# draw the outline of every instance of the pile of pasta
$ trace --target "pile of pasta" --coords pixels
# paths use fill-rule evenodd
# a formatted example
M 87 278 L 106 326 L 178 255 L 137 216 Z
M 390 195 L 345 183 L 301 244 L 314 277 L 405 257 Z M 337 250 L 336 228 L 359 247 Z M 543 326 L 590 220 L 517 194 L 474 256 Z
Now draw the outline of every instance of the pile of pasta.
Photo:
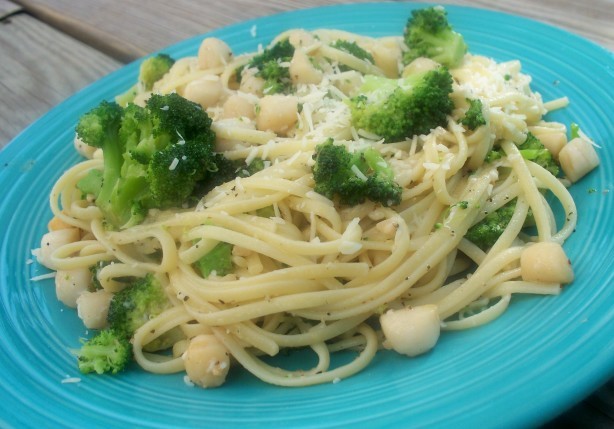
M 568 142 L 566 125 L 543 120 L 546 112 L 567 106 L 566 98 L 546 102 L 530 88 L 531 80 L 518 61 L 500 62 L 468 52 L 459 66 L 452 69 L 454 110 L 445 126 L 402 141 L 384 143 L 380 137 L 352 126 L 348 103 L 367 74 L 398 78 L 410 70 L 426 70 L 438 65 L 422 57 L 404 67 L 401 62 L 404 49 L 401 37 L 373 38 L 341 31 L 295 29 L 279 35 L 272 43 L 288 38 L 296 52 L 287 64 L 295 91 L 291 94 L 268 94 L 263 80 L 247 67 L 239 83 L 235 72 L 257 53 L 235 55 L 221 39 L 205 38 L 196 56 L 179 59 L 150 92 L 139 90 L 134 103 L 143 105 L 150 94 L 175 92 L 202 105 L 213 121 L 218 150 L 232 160 L 264 159 L 265 169 L 214 188 L 195 207 L 151 212 L 142 224 L 118 231 L 105 229 L 100 210 L 77 189 L 76 184 L 92 168 L 102 168 L 102 154 L 76 140 L 77 149 L 88 158 L 66 171 L 54 186 L 49 199 L 54 216 L 38 258 L 56 272 L 58 298 L 77 309 L 87 328 L 103 329 L 110 298 L 125 285 L 117 279 L 154 274 L 162 282 L 173 306 L 138 329 L 132 340 L 135 359 L 144 370 L 156 373 L 187 373 L 186 380 L 204 387 L 220 386 L 231 368 L 241 366 L 265 382 L 289 387 L 339 381 L 363 370 L 381 348 L 412 356 L 430 351 L 443 331 L 469 329 L 489 322 L 503 314 L 514 294 L 559 294 L 561 285 L 573 281 L 573 272 L 562 245 L 577 225 L 577 209 L 567 187 L 598 164 L 593 147 L 587 136 Z M 377 149 L 394 170 L 396 182 L 402 187 L 402 203 L 389 208 L 369 201 L 355 206 L 343 206 L 315 192 L 312 172 L 314 149 L 328 138 L 353 150 L 369 146 Z M 485 252 L 464 237 L 470 227 L 515 198 L 514 217 L 492 248 Z M 192 265 L 219 242 L 231 243 L 234 273 L 203 278 Z M 561 164 L 567 178 L 559 178 L 520 155 L 517 147 L 530 132 L 539 138 Z M 317 358 L 316 366 L 290 370 L 271 363 L 268 358 L 293 349 L 311 349 Z M 469 98 L 482 100 L 487 125 L 471 131 L 459 124 Z M 143 351 L 148 342 L 178 327 L 181 333 L 168 355 Z M 373 63 L 359 59 L 330 45 L 340 39 L 354 42 L 373 56 Z M 91 291 L 89 266 L 110 261 L 97 275 L 103 289 Z M 565 218 L 558 226 L 546 195 L 562 207 Z M 494 162 L 484 163 L 485 156 L 497 144 L 505 154 Z M 349 362 L 337 365 L 331 355 L 343 351 L 353 357 Z M 523 228 L 530 210 L 536 227 L 531 231 Z M 272 216 L 258 215 L 259 210 L 273 207 Z

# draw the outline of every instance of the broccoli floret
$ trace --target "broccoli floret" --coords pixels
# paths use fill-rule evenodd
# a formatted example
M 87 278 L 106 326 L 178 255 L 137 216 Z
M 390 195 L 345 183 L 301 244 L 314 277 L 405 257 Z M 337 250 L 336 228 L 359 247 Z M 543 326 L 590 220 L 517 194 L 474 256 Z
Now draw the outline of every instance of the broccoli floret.
M 485 161 L 487 163 L 491 163 L 503 157 L 503 152 L 499 149 L 493 149 L 486 154 Z
M 195 191 L 203 188 L 202 184 L 214 179 L 224 158 L 214 152 L 215 135 L 211 128 L 211 120 L 201 106 L 173 93 L 166 95 L 152 95 L 144 108 L 130 103 L 124 110 L 115 103 L 104 101 L 98 106 L 81 117 L 76 130 L 80 138 L 87 144 L 102 148 L 104 160 L 101 185 L 97 193 L 95 186 L 89 186 L 93 181 L 93 176 L 80 185 L 82 191 L 96 195 L 96 204 L 101 210 L 107 223 L 114 228 L 122 228 L 140 223 L 144 218 L 148 209 L 155 208 L 163 209 L 181 206 L 189 202 Z
M 341 204 L 354 205 L 361 203 L 368 199 L 386 206 L 398 205 L 401 201 L 402 188 L 394 181 L 394 175 L 392 169 L 375 148 L 369 148 L 351 153 L 342 145 L 335 145 L 331 138 L 324 143 L 317 146 L 314 155 L 315 163 L 312 168 L 315 184 L 314 190 L 330 199 L 337 196 Z
M 92 276 L 92 280 L 91 289 L 96 290 L 104 289 L 102 285 L 99 278 L 100 271 L 105 267 L 109 265 L 115 263 L 112 261 L 100 261 L 88 268 Z M 129 276 L 123 276 L 121 277 L 114 277 L 113 280 L 120 283 L 124 284 L 128 284 L 133 282 L 136 278 Z
M 77 352 L 77 359 L 79 370 L 83 373 L 90 373 L 95 372 L 98 374 L 108 373 L 115 374 L 123 370 L 129 364 L 132 359 L 132 347 L 130 341 L 122 334 L 112 329 L 107 329 L 98 332 L 95 336 L 84 342 L 81 347 Z
M 559 166 L 549 150 L 543 145 L 539 139 L 529 132 L 526 139 L 518 148 L 523 158 L 534 162 L 547 170 L 556 177 L 559 173 L 560 169 Z
M 232 249 L 233 247 L 230 243 L 220 242 L 217 245 L 195 263 L 203 278 L 207 278 L 213 271 L 218 276 L 224 276 L 234 271 L 234 265 L 232 261 Z
M 174 63 L 174 59 L 167 54 L 162 53 L 155 56 L 150 57 L 146 59 L 141 63 L 139 75 L 139 80 L 145 90 L 150 91 L 153 87 L 154 83 L 161 79 L 170 69 Z
M 294 46 L 290 43 L 288 39 L 283 39 L 254 57 L 245 65 L 237 69 L 236 73 L 237 79 L 240 83 L 243 69 L 257 69 L 256 76 L 260 77 L 265 80 L 264 91 L 267 94 L 284 93 L 290 93 L 292 89 L 292 82 L 290 76 L 288 67 L 281 64 L 288 63 L 292 58 L 294 54 Z
M 465 237 L 482 249 L 485 250 L 493 246 L 494 244 L 504 231 L 511 219 L 515 209 L 516 200 L 512 200 L 503 206 L 493 212 L 489 213 L 486 217 L 476 224 L 470 227 Z
M 88 172 L 83 178 L 78 181 L 77 186 L 81 191 L 83 196 L 91 195 L 96 199 L 102 187 L 103 179 L 103 174 L 101 170 L 93 169 Z
M 345 52 L 357 58 L 368 62 L 372 64 L 374 63 L 374 59 L 372 55 L 368 52 L 362 48 L 355 42 L 346 40 L 338 39 L 331 44 L 332 47 Z M 339 69 L 342 71 L 347 71 L 352 69 L 344 65 L 340 65 Z
M 518 146 L 519 151 L 523 158 L 534 162 L 547 170 L 556 177 L 560 173 L 560 168 L 557 162 L 554 158 L 549 150 L 543 145 L 539 139 L 529 132 L 524 142 Z M 492 162 L 505 156 L 501 149 L 493 149 L 485 156 L 485 162 Z
M 138 328 L 173 305 L 167 296 L 160 281 L 151 274 L 133 281 L 122 290 L 114 294 L 111 300 L 107 317 L 109 328 L 100 331 L 93 337 L 82 345 L 81 349 L 77 351 L 78 365 L 81 371 L 85 373 L 94 372 L 101 374 L 107 372 L 115 374 L 125 368 L 132 359 L 132 352 L 131 339 Z M 146 351 L 155 351 L 167 348 L 176 341 L 181 334 L 180 329 L 176 328 L 167 332 L 145 346 Z
M 159 280 L 154 276 L 150 274 L 145 277 L 138 279 L 122 290 L 114 294 L 110 304 L 107 319 L 110 327 L 117 332 L 122 334 L 127 338 L 131 338 L 135 331 L 146 322 L 172 306 Z
M 454 106 L 449 96 L 452 91 L 452 78 L 447 69 L 441 67 L 434 70 L 409 76 L 401 79 L 391 79 L 369 75 L 365 76 L 364 83 L 359 90 L 360 95 L 349 100 L 352 122 L 355 128 L 363 129 L 373 133 L 383 138 L 388 142 L 398 141 L 419 134 L 427 134 L 432 129 L 446 124 L 447 116 L 451 113 Z
M 280 62 L 276 61 L 270 61 L 265 63 L 262 68 L 256 75 L 263 78 L 265 80 L 263 92 L 266 94 L 274 94 L 287 93 L 291 92 L 292 84 L 289 72 L 289 68 L 286 66 L 282 66 Z
M 98 290 L 103 289 L 102 285 L 99 280 L 98 275 L 101 269 L 110 264 L 110 262 L 104 261 L 99 261 L 99 262 L 89 267 L 89 270 L 91 274 L 92 278 L 92 287 L 94 290 Z
M 173 58 L 166 54 L 162 53 L 145 59 L 141 64 L 139 71 L 138 82 L 122 94 L 116 96 L 115 100 L 120 106 L 125 107 L 130 103 L 132 103 L 139 92 L 151 91 L 155 82 L 159 80 L 168 72 L 175 62 Z
M 242 165 L 238 170 L 238 177 L 248 177 L 258 172 L 263 170 L 265 167 L 265 161 L 260 158 L 255 158 L 247 165 Z
M 497 240 L 502 234 L 512 218 L 516 205 L 516 199 L 514 199 L 493 212 L 488 214 L 483 220 L 470 227 L 465 237 L 483 250 L 486 250 L 494 245 Z M 524 226 L 531 226 L 534 222 L 533 212 L 529 208 Z
M 483 105 L 480 99 L 467 99 L 469 104 L 469 108 L 466 112 L 464 117 L 459 122 L 466 127 L 471 130 L 475 130 L 481 126 L 486 125 L 486 120 L 484 116 L 483 109 Z
M 451 69 L 459 64 L 467 51 L 467 46 L 462 35 L 454 31 L 448 21 L 446 11 L 441 7 L 431 7 L 424 9 L 414 10 L 405 27 L 404 40 L 409 50 L 404 55 L 404 61 L 406 65 L 418 57 L 427 57 Z
M 125 144 L 119 136 L 119 131 L 122 123 L 123 109 L 115 103 L 103 101 L 96 107 L 81 117 L 76 129 L 77 134 L 85 143 L 95 147 L 102 148 L 104 159 L 104 166 L 102 174 L 101 188 L 97 191 L 89 186 L 88 193 L 97 194 L 96 202 L 110 222 L 116 225 L 120 225 L 129 219 L 133 207 L 128 196 L 128 202 L 120 202 L 117 190 L 120 184 L 122 166 L 124 162 Z M 125 186 L 121 186 L 125 191 L 124 196 L 133 192 L 132 186 Z M 88 180 L 92 179 L 91 175 Z

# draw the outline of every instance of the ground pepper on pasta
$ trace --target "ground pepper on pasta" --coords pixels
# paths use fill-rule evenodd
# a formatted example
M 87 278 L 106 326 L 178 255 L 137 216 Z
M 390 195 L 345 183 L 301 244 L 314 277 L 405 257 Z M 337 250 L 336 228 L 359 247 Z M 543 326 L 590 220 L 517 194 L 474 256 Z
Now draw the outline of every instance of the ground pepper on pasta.
M 75 147 L 85 158 L 60 176 L 48 199 L 54 216 L 36 254 L 40 263 L 55 271 L 57 299 L 75 309 L 86 327 L 95 332 L 76 354 L 82 372 L 118 373 L 133 359 L 146 372 L 185 374 L 189 382 L 203 387 L 220 387 L 234 367 L 242 367 L 264 382 L 282 386 L 302 386 L 338 381 L 362 371 L 382 348 L 412 357 L 430 351 L 444 331 L 469 329 L 488 323 L 504 313 L 516 294 L 557 295 L 575 276 L 562 246 L 577 223 L 577 209 L 567 188 L 599 164 L 595 145 L 578 126 L 547 121 L 547 112 L 567 106 L 566 97 L 544 102 L 518 61 L 499 62 L 473 53 L 448 23 L 445 9 L 438 7 L 413 11 L 397 36 L 377 38 L 331 29 L 285 31 L 258 52 L 236 55 L 223 40 L 205 37 L 196 56 L 174 59 L 162 54 L 145 60 L 137 83 L 78 126 Z M 311 349 L 318 361 L 314 366 L 292 371 L 273 365 L 267 359 L 289 349 Z M 351 361 L 336 366 L 331 356 L 342 351 L 353 354 Z M 552 202 L 563 207 L 564 219 L 557 222 Z M 188 186 L 179 174 L 188 174 L 193 179 Z M 115 217 L 120 200 L 124 211 Z

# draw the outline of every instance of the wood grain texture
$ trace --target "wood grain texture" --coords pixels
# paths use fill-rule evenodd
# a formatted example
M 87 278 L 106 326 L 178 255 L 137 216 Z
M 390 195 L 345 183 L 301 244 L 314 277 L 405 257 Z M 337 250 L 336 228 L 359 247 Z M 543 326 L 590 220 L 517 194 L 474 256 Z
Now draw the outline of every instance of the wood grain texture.
M 258 1 L 254 0 L 228 0 L 211 5 L 198 0 L 182 0 L 170 2 L 162 0 L 147 1 L 147 8 L 142 1 L 132 0 L 99 2 L 95 0 L 15 0 L 31 13 L 43 20 L 121 60 L 130 60 L 160 49 L 192 36 L 244 20 L 280 12 L 324 5 L 347 3 L 360 3 L 366 0 L 287 0 Z M 440 3 L 480 7 L 520 15 L 558 26 L 594 41 L 610 49 L 614 48 L 614 0 L 545 0 L 541 1 L 521 0 L 494 1 L 486 0 L 445 0 Z
M 21 6 L 7 0 L 0 0 L 0 20 L 4 19 L 9 16 L 15 13 L 20 11 L 22 9 Z
M 119 67 L 121 63 L 45 25 L 26 14 L 17 14 L 0 22 L 0 94 L 0 148 L 6 144 L 25 127 L 55 105 L 88 84 Z
M 455 0 L 453 1 L 443 1 L 444 4 L 454 4 L 500 11 L 530 18 L 565 29 L 595 42 L 611 50 L 614 50 L 614 0 L 588 0 L 582 1 L 560 0 L 542 0 L 538 1 L 516 0 L 497 1 L 485 0 Z

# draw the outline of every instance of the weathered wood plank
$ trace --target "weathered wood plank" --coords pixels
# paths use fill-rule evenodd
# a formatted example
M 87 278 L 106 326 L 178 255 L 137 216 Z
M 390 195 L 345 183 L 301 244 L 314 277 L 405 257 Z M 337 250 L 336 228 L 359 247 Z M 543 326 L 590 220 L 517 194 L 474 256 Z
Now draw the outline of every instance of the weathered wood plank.
M 50 108 L 83 87 L 122 65 L 115 60 L 55 30 L 26 14 L 16 14 L 0 22 L 0 94 L 0 148 L 5 145 L 26 126 L 43 114 Z
M 442 3 L 454 4 L 500 11 L 526 17 L 559 27 L 593 41 L 609 49 L 614 49 L 614 8 L 613 0 L 594 0 L 583 2 L 571 0 L 543 0 L 539 1 L 525 0 L 510 0 L 495 2 L 488 0 L 447 0 Z
M 287 0 L 275 0 L 263 2 L 255 0 L 237 0 L 218 2 L 213 6 L 198 0 L 185 0 L 177 2 L 154 0 L 147 2 L 147 6 L 137 0 L 97 2 L 93 0 L 83 0 L 79 2 L 68 0 L 16 0 L 28 11 L 43 20 L 121 60 L 133 59 L 195 35 L 244 20 L 280 12 L 336 3 L 361 2 L 365 0 Z M 574 0 L 546 0 L 538 2 L 527 0 L 510 0 L 503 2 L 493 2 L 489 0 L 447 0 L 442 3 L 489 8 L 532 18 L 556 25 L 586 37 L 611 49 L 614 47 L 614 10 L 611 0 L 593 0 L 589 2 L 578 2 Z M 122 19 L 117 19 L 117 13 L 122 13 Z
M 0 0 L 0 20 L 21 10 L 21 6 L 7 0 Z

